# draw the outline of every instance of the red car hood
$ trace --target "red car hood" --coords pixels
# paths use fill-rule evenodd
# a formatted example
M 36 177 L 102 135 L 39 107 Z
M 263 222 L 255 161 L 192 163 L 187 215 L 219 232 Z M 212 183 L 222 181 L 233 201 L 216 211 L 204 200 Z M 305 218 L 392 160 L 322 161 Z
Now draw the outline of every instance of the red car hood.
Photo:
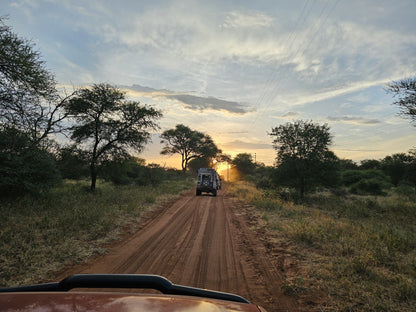
M 68 292 L 64 293 L 60 292 L 28 292 L 24 293 L 4 293 L 0 294 L 0 311 L 17 311 L 21 312 L 32 311 L 42 312 L 43 311 L 60 311 L 64 312 L 75 311 L 93 311 L 108 312 L 112 311 L 123 312 L 188 312 L 212 312 L 229 311 L 254 312 L 265 311 L 255 305 L 243 303 L 238 303 L 220 300 L 180 296 L 169 296 L 163 295 L 108 293 L 78 292 Z

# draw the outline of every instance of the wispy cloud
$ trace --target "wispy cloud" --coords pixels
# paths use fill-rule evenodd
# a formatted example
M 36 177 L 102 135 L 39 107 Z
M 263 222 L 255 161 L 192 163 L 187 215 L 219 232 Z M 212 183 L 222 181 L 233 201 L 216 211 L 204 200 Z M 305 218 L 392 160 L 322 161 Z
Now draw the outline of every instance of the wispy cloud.
M 286 118 L 294 118 L 300 115 L 299 114 L 298 112 L 293 112 L 291 111 L 286 113 L 282 115 L 281 116 L 281 117 Z
M 339 96 L 351 93 L 362 90 L 372 87 L 377 86 L 383 85 L 392 80 L 388 79 L 384 79 L 382 80 L 362 81 L 358 81 L 350 83 L 336 87 L 333 87 L 329 90 L 323 90 L 320 92 L 315 92 L 311 91 L 311 93 L 301 95 L 297 96 L 297 101 L 295 101 L 293 105 L 297 106 L 298 105 L 302 105 L 306 104 L 325 100 L 338 97 Z
M 273 18 L 263 13 L 257 12 L 249 14 L 245 13 L 237 12 L 230 12 L 226 17 L 222 27 L 229 28 L 249 28 L 251 29 L 260 27 L 260 28 L 272 26 Z
M 329 116 L 326 118 L 330 121 L 338 122 L 347 124 L 364 125 L 376 125 L 381 123 L 381 121 L 377 119 L 368 119 L 361 117 L 357 117 L 343 116 L 339 117 Z
M 227 149 L 234 150 L 248 150 L 267 149 L 272 150 L 273 148 L 272 144 L 258 143 L 254 142 L 248 142 L 239 140 L 235 140 L 235 141 L 228 142 L 221 144 L 222 147 Z
M 225 111 L 233 114 L 237 114 L 241 115 L 251 111 L 248 106 L 238 102 L 224 100 L 210 96 L 208 97 L 203 97 L 185 93 L 179 93 L 172 91 L 164 89 L 156 89 L 139 85 L 134 85 L 131 87 L 121 87 L 124 89 L 131 90 L 136 93 L 147 96 L 158 98 L 162 97 L 163 98 L 175 100 L 181 103 L 183 107 L 187 109 L 199 111 L 210 110 Z

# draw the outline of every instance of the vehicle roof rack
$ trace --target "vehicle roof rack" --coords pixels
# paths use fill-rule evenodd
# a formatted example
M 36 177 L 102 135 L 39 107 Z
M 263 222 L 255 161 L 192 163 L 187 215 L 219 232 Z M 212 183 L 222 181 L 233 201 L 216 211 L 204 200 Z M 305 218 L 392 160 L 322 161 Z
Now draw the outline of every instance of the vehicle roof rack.
M 78 274 L 67 277 L 59 282 L 32 285 L 0 289 L 0 293 L 5 292 L 27 292 L 68 291 L 75 288 L 129 288 L 154 289 L 159 291 L 164 294 L 194 296 L 231 301 L 243 303 L 249 303 L 249 301 L 242 297 L 234 294 L 208 290 L 199 288 L 189 287 L 173 284 L 167 279 L 158 275 L 136 274 Z

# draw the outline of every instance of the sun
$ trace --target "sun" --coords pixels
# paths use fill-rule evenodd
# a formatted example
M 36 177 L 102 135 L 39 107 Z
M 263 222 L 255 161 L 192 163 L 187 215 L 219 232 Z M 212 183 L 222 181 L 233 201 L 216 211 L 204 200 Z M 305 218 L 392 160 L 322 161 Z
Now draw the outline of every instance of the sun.
M 228 162 L 216 162 L 214 166 L 219 175 L 226 177 L 227 175 L 227 170 L 230 169 L 231 166 L 230 165 Z

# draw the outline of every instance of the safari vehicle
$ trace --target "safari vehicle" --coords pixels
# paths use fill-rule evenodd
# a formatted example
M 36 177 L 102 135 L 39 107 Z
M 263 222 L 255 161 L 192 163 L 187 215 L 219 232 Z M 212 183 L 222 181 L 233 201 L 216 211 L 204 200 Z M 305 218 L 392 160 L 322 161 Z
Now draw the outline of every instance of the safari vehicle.
M 63 312 L 74 311 L 97 311 L 108 312 L 112 311 L 123 312 L 135 311 L 158 312 L 164 312 L 173 311 L 178 312 L 193 311 L 197 312 L 207 311 L 262 312 L 266 311 L 260 307 L 250 303 L 245 299 L 237 295 L 172 284 L 169 280 L 157 275 L 105 274 L 83 274 L 70 276 L 59 282 L 11 288 L 0 289 L 0 310 L 12 312 L 43 311 L 59 311 Z M 133 293 L 131 289 L 153 289 L 159 291 L 163 294 L 143 293 Z M 98 292 L 97 288 L 110 288 L 112 292 Z M 118 288 L 124 288 L 130 291 L 123 293 L 113 291 Z M 83 289 L 81 290 L 68 292 L 72 289 Z
M 217 195 L 217 190 L 221 189 L 221 180 L 218 174 L 214 169 L 210 168 L 200 168 L 198 171 L 197 183 L 196 188 L 196 196 L 198 196 L 202 194 L 202 192 L 211 193 L 215 196 Z

